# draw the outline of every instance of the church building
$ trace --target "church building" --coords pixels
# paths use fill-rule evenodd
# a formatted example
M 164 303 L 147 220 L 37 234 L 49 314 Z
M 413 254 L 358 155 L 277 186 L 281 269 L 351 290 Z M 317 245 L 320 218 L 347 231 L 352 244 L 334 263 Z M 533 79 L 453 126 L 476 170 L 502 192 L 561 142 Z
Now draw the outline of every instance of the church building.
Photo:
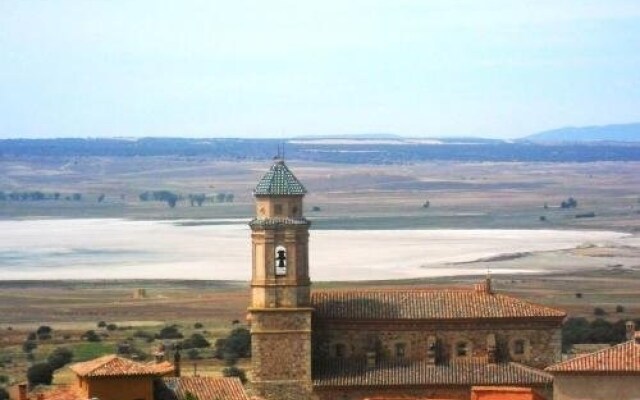
M 493 290 L 490 279 L 469 288 L 376 290 L 366 289 L 312 291 L 309 270 L 309 221 L 303 216 L 303 199 L 307 191 L 282 160 L 277 159 L 255 188 L 256 217 L 250 222 L 252 243 L 252 268 L 250 316 L 252 341 L 252 386 L 255 394 L 268 400 L 296 400 L 315 399 L 362 400 L 374 398 L 433 399 L 467 400 L 471 398 L 473 388 L 504 386 L 529 388 L 548 400 L 552 390 L 552 376 L 541 369 L 561 360 L 561 325 L 566 315 L 563 311 L 525 301 Z

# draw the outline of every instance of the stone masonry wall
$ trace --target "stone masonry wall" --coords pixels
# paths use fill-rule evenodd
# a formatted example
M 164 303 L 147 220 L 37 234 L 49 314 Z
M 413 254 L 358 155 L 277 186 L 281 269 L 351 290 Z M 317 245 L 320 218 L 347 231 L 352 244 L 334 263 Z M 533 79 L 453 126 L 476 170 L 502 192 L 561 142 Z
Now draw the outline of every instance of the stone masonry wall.
M 251 323 L 252 343 L 252 385 L 256 394 L 270 400 L 308 399 L 311 392 L 311 310 L 299 309 L 297 310 L 287 310 L 251 311 L 252 319 Z
M 477 357 L 486 357 L 488 335 L 495 335 L 498 357 L 504 361 L 514 361 L 539 368 L 543 368 L 558 361 L 561 354 L 561 335 L 559 327 L 544 327 L 532 329 L 496 325 L 492 328 L 475 329 L 471 326 L 466 329 L 455 328 L 427 329 L 403 330 L 382 329 L 378 326 L 372 327 L 363 326 L 358 329 L 336 329 L 339 327 L 317 327 L 314 333 L 315 345 L 320 357 L 336 357 L 336 345 L 342 345 L 344 358 L 364 358 L 367 351 L 371 349 L 372 343 L 376 343 L 376 349 L 380 357 L 390 359 L 396 357 L 396 344 L 400 343 L 404 345 L 406 359 L 419 360 L 427 358 L 428 340 L 430 336 L 437 338 L 438 361 L 456 360 L 456 345 L 460 342 L 467 342 L 470 356 Z M 515 354 L 515 344 L 519 339 L 524 341 L 524 354 Z

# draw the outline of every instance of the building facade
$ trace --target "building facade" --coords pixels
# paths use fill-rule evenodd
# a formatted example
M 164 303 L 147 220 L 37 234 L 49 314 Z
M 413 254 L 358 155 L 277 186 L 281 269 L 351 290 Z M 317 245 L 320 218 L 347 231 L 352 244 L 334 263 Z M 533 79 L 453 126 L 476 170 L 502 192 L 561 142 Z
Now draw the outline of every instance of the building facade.
M 582 355 L 548 367 L 547 371 L 553 374 L 554 380 L 553 400 L 635 400 L 640 399 L 640 335 L 635 332 L 635 326 L 632 322 L 627 325 L 629 341 L 590 354 Z
M 474 287 L 439 290 L 427 289 L 310 291 L 308 251 L 310 223 L 303 216 L 303 200 L 306 190 L 281 159 L 277 160 L 255 188 L 256 217 L 250 224 L 252 232 L 252 268 L 250 316 L 252 340 L 252 384 L 256 394 L 267 399 L 330 399 L 361 400 L 378 396 L 416 398 L 469 399 L 473 386 L 522 386 L 532 388 L 550 398 L 553 377 L 540 369 L 559 361 L 561 354 L 561 324 L 566 315 L 563 311 L 531 303 L 493 291 L 490 279 Z

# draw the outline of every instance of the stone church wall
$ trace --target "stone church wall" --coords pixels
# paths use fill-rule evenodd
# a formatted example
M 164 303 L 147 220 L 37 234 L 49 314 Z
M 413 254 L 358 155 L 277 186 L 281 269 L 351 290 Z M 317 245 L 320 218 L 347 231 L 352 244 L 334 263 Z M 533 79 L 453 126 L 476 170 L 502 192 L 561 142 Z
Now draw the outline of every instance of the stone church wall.
M 334 324 L 333 326 L 317 327 L 314 333 L 316 342 L 315 347 L 319 357 L 334 358 L 340 356 L 336 351 L 336 346 L 341 345 L 344 358 L 365 358 L 367 351 L 375 349 L 379 357 L 386 359 L 396 358 L 397 344 L 404 345 L 404 358 L 411 360 L 422 360 L 428 358 L 429 338 L 434 336 L 437 341 L 437 357 L 439 362 L 457 359 L 456 346 L 460 343 L 468 343 L 468 357 L 487 357 L 487 343 L 491 334 L 495 335 L 497 358 L 503 361 L 514 361 L 535 367 L 542 368 L 558 361 L 561 354 L 561 335 L 559 327 L 542 327 L 535 329 L 528 329 L 524 327 L 502 326 L 496 324 L 493 328 L 479 329 L 470 326 L 465 329 L 430 328 L 422 329 L 416 326 L 413 330 L 397 329 L 382 329 L 378 326 L 362 326 L 358 328 L 341 329 Z M 518 354 L 515 348 L 518 340 L 524 341 L 524 353 Z

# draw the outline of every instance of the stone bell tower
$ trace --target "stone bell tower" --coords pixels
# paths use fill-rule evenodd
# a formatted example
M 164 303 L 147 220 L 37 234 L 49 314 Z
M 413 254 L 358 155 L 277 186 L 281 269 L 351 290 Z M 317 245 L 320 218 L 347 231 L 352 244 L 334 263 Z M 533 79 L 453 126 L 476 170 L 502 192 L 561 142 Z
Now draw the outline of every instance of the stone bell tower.
M 252 345 L 252 384 L 256 394 L 270 400 L 298 399 L 302 400 L 310 398 L 312 389 L 311 382 L 311 330 L 310 285 L 308 262 L 308 239 L 310 222 L 303 217 L 303 200 L 306 190 L 286 166 L 283 160 L 276 160 L 260 181 L 254 191 L 256 206 L 256 218 L 251 221 L 252 239 L 252 269 L 250 313 Z

